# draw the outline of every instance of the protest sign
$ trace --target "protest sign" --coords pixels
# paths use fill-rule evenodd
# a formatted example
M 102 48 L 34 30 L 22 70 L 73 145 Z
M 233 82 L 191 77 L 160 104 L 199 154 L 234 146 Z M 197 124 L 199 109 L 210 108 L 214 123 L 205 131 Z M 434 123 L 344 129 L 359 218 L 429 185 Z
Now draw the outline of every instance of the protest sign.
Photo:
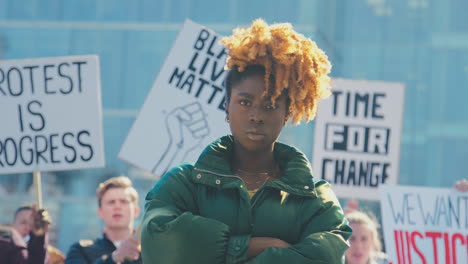
M 454 189 L 433 188 L 409 186 L 395 186 L 383 185 L 380 189 L 382 218 L 386 252 L 395 264 L 410 263 L 414 264 L 425 263 L 436 263 L 455 264 L 468 263 L 468 193 L 459 192 Z
M 163 65 L 147 97 L 145 102 L 126 139 L 119 154 L 119 158 L 148 171 L 160 176 L 168 169 L 183 162 L 194 162 L 206 145 L 217 138 L 229 132 L 228 125 L 224 121 L 225 116 L 224 67 L 227 53 L 224 47 L 219 44 L 220 37 L 212 31 L 191 21 L 187 20 L 184 24 Z
M 315 122 L 315 132 L 313 154 L 312 158 L 315 177 L 327 180 L 332 183 L 335 193 L 340 197 L 373 200 L 378 200 L 378 185 L 385 183 L 397 183 L 399 170 L 401 126 L 402 122 L 404 94 L 403 84 L 372 81 L 362 81 L 339 79 L 333 79 L 333 93 L 331 97 L 321 102 Z
M 13 173 L 64 170 L 103 167 L 104 163 L 99 63 L 97 56 L 75 56 L 71 57 L 63 57 L 0 61 L 0 174 Z

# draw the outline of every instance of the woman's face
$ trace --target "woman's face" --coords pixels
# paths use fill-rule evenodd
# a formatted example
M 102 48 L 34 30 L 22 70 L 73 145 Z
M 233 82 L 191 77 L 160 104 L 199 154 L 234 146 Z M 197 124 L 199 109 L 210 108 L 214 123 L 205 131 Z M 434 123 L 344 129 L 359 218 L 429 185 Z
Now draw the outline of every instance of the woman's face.
M 265 88 L 263 75 L 254 75 L 241 81 L 232 87 L 230 99 L 228 103 L 227 109 L 231 131 L 235 139 L 237 146 L 245 150 L 253 152 L 269 150 L 273 150 L 273 145 L 279 136 L 282 129 L 286 121 L 287 115 L 286 95 L 283 95 L 278 98 L 274 106 L 270 103 L 270 99 L 266 97 L 262 97 Z
M 350 248 L 345 252 L 346 260 L 346 264 L 364 264 L 369 262 L 371 252 L 374 250 L 374 246 L 373 236 L 371 231 L 365 224 L 357 223 L 350 224 L 353 231 L 351 236 L 349 239 L 350 244 Z
M 20 234 L 23 238 L 27 236 L 32 230 L 33 220 L 33 211 L 30 209 L 25 209 L 27 210 L 23 210 L 18 213 L 13 224 L 13 228 L 15 228 Z

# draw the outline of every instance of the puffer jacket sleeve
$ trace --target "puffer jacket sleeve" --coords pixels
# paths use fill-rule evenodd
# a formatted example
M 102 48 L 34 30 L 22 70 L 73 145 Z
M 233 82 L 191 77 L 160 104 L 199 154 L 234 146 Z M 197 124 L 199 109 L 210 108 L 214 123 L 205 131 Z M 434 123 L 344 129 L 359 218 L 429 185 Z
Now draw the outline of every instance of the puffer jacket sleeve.
M 230 236 L 230 231 L 227 225 L 219 221 L 203 217 L 197 215 L 198 210 L 196 193 L 197 187 L 188 177 L 191 175 L 192 169 L 191 165 L 183 165 L 166 173 L 154 188 L 148 194 L 146 198 L 145 211 L 142 227 L 142 257 L 144 263 L 169 263 L 173 264 L 200 263 L 244 263 L 247 257 L 248 242 L 251 235 L 239 236 Z
M 344 252 L 349 247 L 346 241 L 351 234 L 351 229 L 344 218 L 343 212 L 335 195 L 332 190 L 330 185 L 324 181 L 319 181 L 315 184 L 318 199 L 313 199 L 305 202 L 303 212 L 305 222 L 301 241 L 288 248 L 269 248 L 246 263 L 252 264 L 260 264 L 267 263 L 271 264 L 282 263 L 313 264 L 329 264 L 342 263 Z

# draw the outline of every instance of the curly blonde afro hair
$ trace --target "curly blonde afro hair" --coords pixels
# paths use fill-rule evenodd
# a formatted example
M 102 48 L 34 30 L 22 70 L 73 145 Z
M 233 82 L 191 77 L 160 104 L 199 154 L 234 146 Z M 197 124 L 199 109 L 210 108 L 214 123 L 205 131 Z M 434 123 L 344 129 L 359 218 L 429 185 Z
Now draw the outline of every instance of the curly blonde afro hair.
M 302 120 L 308 122 L 316 116 L 318 100 L 327 97 L 331 94 L 330 89 L 330 79 L 328 75 L 331 69 L 331 65 L 326 54 L 319 48 L 315 42 L 294 31 L 291 24 L 285 23 L 269 25 L 261 19 L 255 19 L 250 27 L 234 29 L 231 36 L 223 38 L 221 42 L 228 50 L 226 69 L 236 69 L 241 73 L 247 66 L 258 65 L 265 67 L 265 89 L 264 96 L 269 95 L 273 103 L 286 88 L 289 100 L 289 114 L 293 124 L 299 124 Z M 275 83 L 270 85 L 271 74 Z

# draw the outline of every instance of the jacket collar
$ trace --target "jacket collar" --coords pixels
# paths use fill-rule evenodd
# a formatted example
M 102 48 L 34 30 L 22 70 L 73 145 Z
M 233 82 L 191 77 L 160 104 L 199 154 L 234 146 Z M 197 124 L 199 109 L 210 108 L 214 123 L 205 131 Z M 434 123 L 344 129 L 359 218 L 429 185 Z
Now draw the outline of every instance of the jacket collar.
M 221 188 L 228 188 L 238 186 L 239 177 L 235 176 L 231 170 L 230 162 L 233 152 L 234 140 L 233 136 L 229 135 L 220 138 L 206 147 L 195 164 L 194 172 L 192 176 L 194 181 L 204 184 L 214 186 Z M 282 174 L 280 179 L 268 183 L 265 185 L 294 194 L 304 196 L 316 197 L 315 188 L 313 183 L 312 170 L 309 162 L 303 153 L 297 149 L 282 143 L 276 142 L 274 146 L 274 155 L 276 160 L 279 164 Z

